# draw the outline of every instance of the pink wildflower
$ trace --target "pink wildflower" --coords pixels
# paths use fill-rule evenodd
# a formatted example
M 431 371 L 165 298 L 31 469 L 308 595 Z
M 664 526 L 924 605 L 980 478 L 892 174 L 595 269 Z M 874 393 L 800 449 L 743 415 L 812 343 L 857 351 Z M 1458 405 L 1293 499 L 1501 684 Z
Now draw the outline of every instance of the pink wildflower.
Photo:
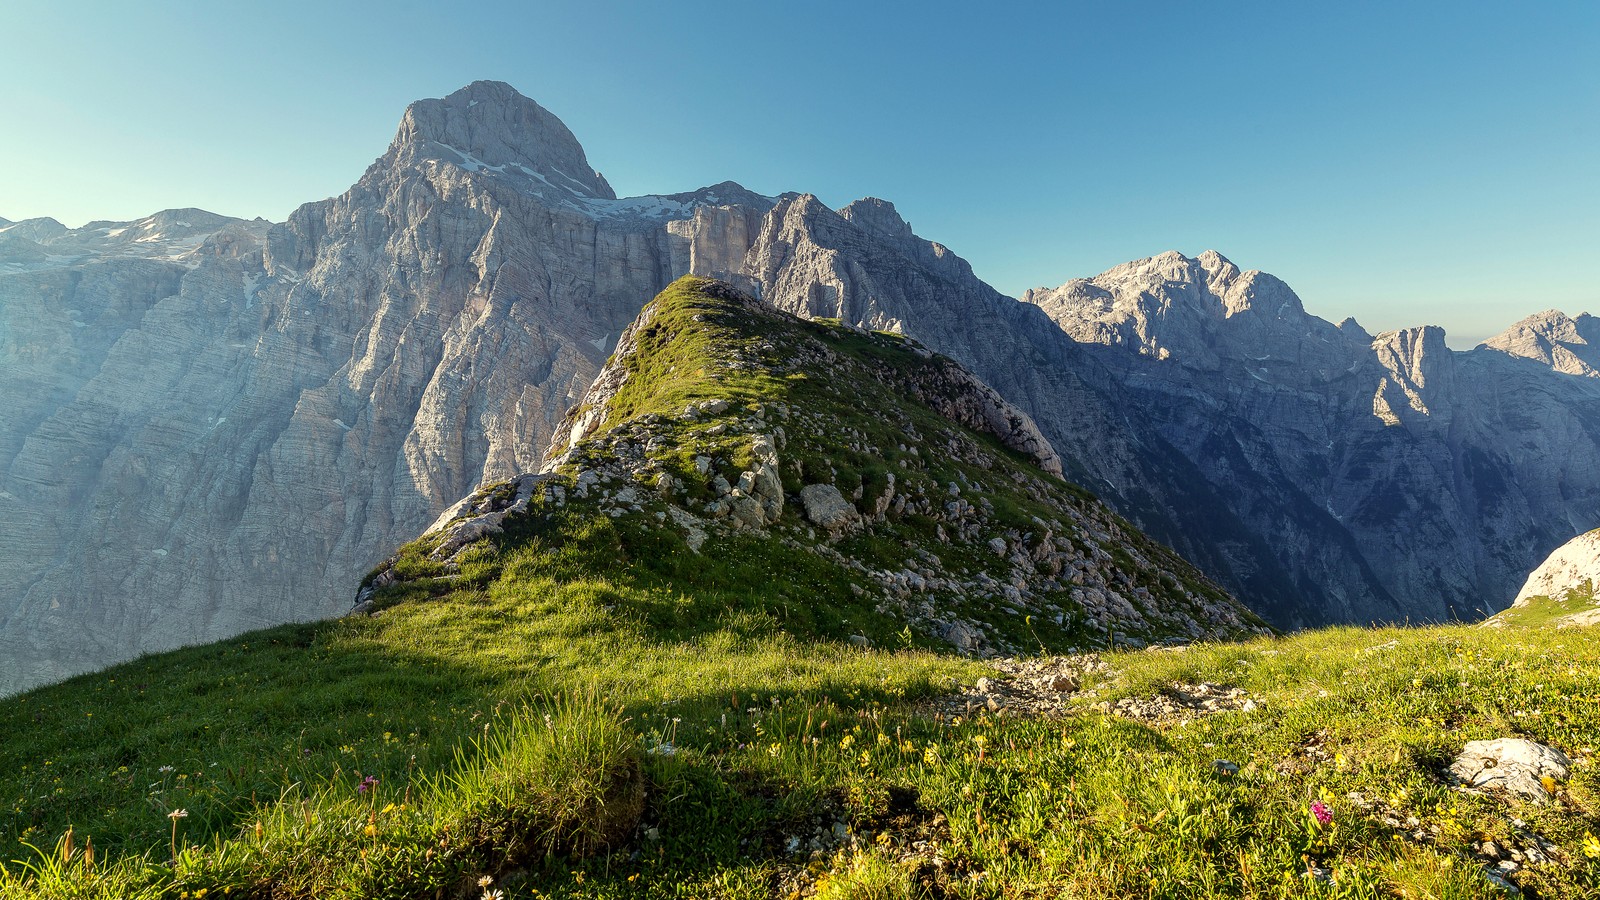
M 1333 818 L 1331 810 L 1321 801 L 1311 803 L 1310 810 L 1312 814 L 1319 826 L 1325 826 L 1330 824 Z

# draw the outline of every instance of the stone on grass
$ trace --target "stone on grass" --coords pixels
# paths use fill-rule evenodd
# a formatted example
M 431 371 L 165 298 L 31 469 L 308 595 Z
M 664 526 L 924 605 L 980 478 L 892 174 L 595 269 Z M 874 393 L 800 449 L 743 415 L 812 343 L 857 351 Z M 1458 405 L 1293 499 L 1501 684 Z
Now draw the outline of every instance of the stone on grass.
M 1559 781 L 1567 777 L 1571 761 L 1558 750 L 1526 739 L 1503 738 L 1493 740 L 1468 742 L 1448 771 L 1468 786 L 1477 789 L 1500 788 L 1534 802 L 1541 802 L 1550 795 L 1541 780 L 1547 777 Z
M 837 533 L 851 529 L 859 523 L 860 517 L 853 504 L 848 501 L 833 484 L 812 484 L 803 488 L 799 494 L 808 520 L 832 533 Z

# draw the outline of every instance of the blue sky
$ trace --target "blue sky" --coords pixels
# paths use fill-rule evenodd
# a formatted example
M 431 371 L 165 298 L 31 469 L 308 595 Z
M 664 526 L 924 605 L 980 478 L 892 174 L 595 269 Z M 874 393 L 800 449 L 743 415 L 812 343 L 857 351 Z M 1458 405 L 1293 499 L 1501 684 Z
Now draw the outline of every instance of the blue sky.
M 1600 3 L 1185 3 L 608 2 L 74 3 L 5 0 L 0 15 L 0 217 L 53 216 L 71 225 L 185 206 L 280 220 L 298 204 L 342 192 L 385 147 L 406 104 L 483 79 L 506 80 L 562 117 L 620 193 L 674 192 L 732 178 L 759 192 L 812 191 L 833 207 L 868 194 L 892 199 L 921 235 L 949 245 L 995 286 L 1011 295 L 1173 248 L 1192 255 L 1209 248 L 1288 280 L 1312 311 L 1336 321 L 1352 314 L 1371 330 L 1437 322 L 1463 347 L 1541 309 L 1600 310 Z

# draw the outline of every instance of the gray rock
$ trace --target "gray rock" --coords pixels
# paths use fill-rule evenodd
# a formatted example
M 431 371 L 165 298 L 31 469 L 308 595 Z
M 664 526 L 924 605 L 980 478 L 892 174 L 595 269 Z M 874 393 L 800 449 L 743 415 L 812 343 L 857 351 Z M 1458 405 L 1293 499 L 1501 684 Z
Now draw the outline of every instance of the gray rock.
M 860 525 L 860 516 L 853 504 L 846 500 L 837 488 L 830 484 L 814 484 L 803 487 L 800 496 L 806 517 L 809 521 L 833 534 L 837 534 L 854 529 Z
M 1540 780 L 1546 777 L 1559 781 L 1567 778 L 1571 761 L 1558 750 L 1526 739 L 1503 738 L 1493 740 L 1468 742 L 1461 753 L 1449 768 L 1450 773 L 1467 785 L 1476 789 L 1499 788 L 1534 802 L 1543 802 L 1549 795 Z
M 1044 686 L 1058 693 L 1071 693 L 1078 690 L 1079 684 L 1077 680 L 1066 674 L 1057 674 L 1046 679 Z
M 961 653 L 970 655 L 979 651 L 983 644 L 983 638 L 980 632 L 964 622 L 956 621 L 949 624 L 943 629 L 942 638 Z

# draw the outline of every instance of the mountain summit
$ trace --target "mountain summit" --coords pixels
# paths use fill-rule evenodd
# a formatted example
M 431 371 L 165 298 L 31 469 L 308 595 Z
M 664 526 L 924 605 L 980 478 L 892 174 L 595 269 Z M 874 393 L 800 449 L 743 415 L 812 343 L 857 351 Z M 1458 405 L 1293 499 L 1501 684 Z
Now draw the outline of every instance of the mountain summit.
M 581 145 L 562 121 L 543 107 L 503 82 L 478 81 L 441 99 L 420 100 L 408 106 L 389 152 L 402 160 L 408 157 L 439 158 L 469 167 L 503 172 L 508 169 L 589 198 L 613 200 L 617 197 L 602 175 L 591 168 Z

